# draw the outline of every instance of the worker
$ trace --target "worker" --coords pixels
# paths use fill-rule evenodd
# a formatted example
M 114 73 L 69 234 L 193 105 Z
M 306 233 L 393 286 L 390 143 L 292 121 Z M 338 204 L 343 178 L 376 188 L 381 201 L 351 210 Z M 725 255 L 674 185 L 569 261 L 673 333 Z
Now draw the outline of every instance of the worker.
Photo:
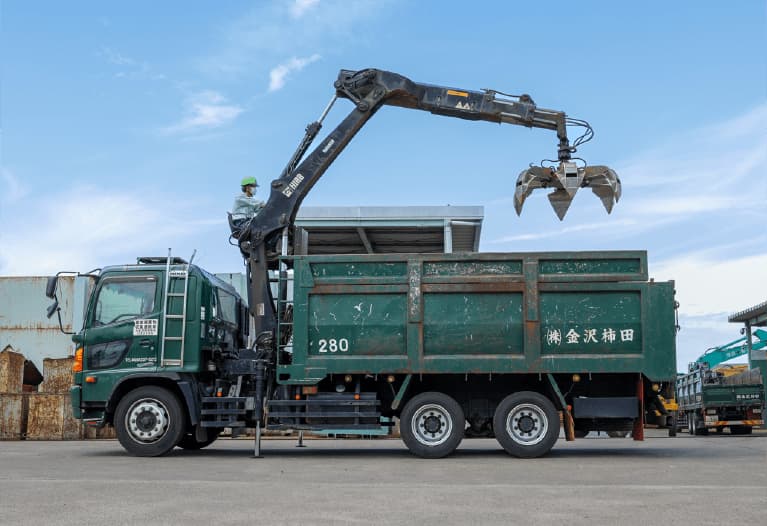
M 258 186 L 257 182 L 255 177 L 244 177 L 241 182 L 242 194 L 238 195 L 235 199 L 232 211 L 232 220 L 236 225 L 240 225 L 254 217 L 264 206 L 264 202 L 256 199 L 254 195 Z

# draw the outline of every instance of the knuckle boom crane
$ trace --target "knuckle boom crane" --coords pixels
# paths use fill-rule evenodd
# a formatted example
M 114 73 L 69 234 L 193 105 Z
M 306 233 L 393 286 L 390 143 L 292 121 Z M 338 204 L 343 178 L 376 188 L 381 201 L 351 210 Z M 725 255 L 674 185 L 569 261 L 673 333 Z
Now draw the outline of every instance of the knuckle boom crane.
M 470 91 L 416 83 L 401 75 L 376 69 L 339 72 L 333 98 L 317 121 L 308 125 L 305 136 L 278 178 L 271 182 L 268 203 L 246 224 L 229 218 L 233 237 L 245 259 L 253 334 L 243 301 L 233 288 L 190 262 L 171 257 L 138 258 L 136 265 L 110 266 L 94 276 L 83 329 L 72 337 L 76 345 L 71 393 L 73 416 L 97 426 L 112 424 L 124 449 L 137 456 L 162 456 L 174 448 L 200 449 L 214 442 L 224 428 L 255 428 L 254 457 L 260 457 L 261 428 L 326 433 L 390 434 L 398 417 L 403 441 L 414 456 L 439 459 L 454 452 L 464 437 L 495 437 L 506 452 L 522 459 L 545 455 L 559 438 L 561 410 L 567 441 L 593 430 L 632 432 L 634 440 L 642 440 L 646 408 L 660 407 L 657 394 L 676 380 L 674 282 L 648 282 L 645 251 L 291 256 L 290 237 L 297 210 L 309 191 L 359 130 L 385 104 L 447 116 L 554 130 L 558 139 L 556 166 L 534 166 L 520 173 L 514 197 L 517 213 L 534 189 L 552 188 L 549 199 L 561 220 L 579 188 L 590 187 L 609 211 L 620 196 L 620 180 L 608 167 L 576 165 L 574 154 L 594 134 L 587 122 L 569 118 L 562 112 L 538 108 L 528 95 L 513 96 L 492 90 Z M 308 154 L 329 110 L 339 97 L 352 101 L 353 110 Z M 46 295 L 54 301 L 47 316 L 57 313 L 56 275 L 47 282 Z M 582 126 L 586 132 L 570 143 L 567 126 Z M 277 299 L 272 296 L 272 282 L 277 281 Z
M 97 426 L 112 424 L 124 449 L 137 456 L 162 456 L 174 448 L 199 449 L 213 443 L 224 428 L 255 428 L 254 457 L 260 457 L 261 429 L 389 434 L 399 417 L 402 441 L 415 456 L 438 459 L 453 453 L 464 437 L 495 437 L 506 452 L 523 459 L 545 455 L 559 438 L 561 412 L 567 441 L 593 430 L 632 432 L 634 440 L 642 440 L 645 408 L 660 407 L 657 394 L 676 380 L 674 282 L 648 282 L 645 251 L 541 253 L 290 256 L 291 227 L 302 200 L 363 125 L 385 104 L 447 116 L 554 130 L 558 139 L 556 166 L 533 166 L 519 174 L 515 194 L 517 213 L 534 189 L 552 188 L 549 199 L 561 220 L 579 188 L 590 187 L 609 211 L 620 196 L 620 180 L 608 167 L 576 165 L 575 152 L 594 135 L 587 122 L 569 118 L 562 112 L 538 108 L 528 95 L 513 96 L 492 90 L 470 91 L 416 83 L 401 75 L 376 69 L 339 72 L 333 98 L 317 121 L 308 125 L 305 136 L 279 177 L 271 182 L 269 200 L 246 224 L 230 218 L 232 235 L 245 259 L 255 343 L 248 340 L 251 319 L 234 288 L 189 262 L 168 256 L 139 258 L 136 265 L 110 266 L 94 275 L 82 330 L 72 336 L 76 343 L 71 394 L 73 416 Z M 349 99 L 355 107 L 311 152 L 307 153 L 336 99 Z M 58 312 L 57 275 L 50 278 L 45 294 L 54 301 L 47 316 Z M 570 143 L 566 127 L 581 126 L 586 132 Z M 279 270 L 276 300 L 272 294 L 272 270 Z
M 621 195 L 621 183 L 616 173 L 606 166 L 578 166 L 573 156 L 578 147 L 593 138 L 593 130 L 586 121 L 568 117 L 564 112 L 539 108 L 527 93 L 517 96 L 490 89 L 475 91 L 451 88 L 415 82 L 399 74 L 376 69 L 364 69 L 359 71 L 341 70 L 334 84 L 336 92 L 318 120 L 309 124 L 304 137 L 280 176 L 272 181 L 269 199 L 256 217 L 233 234 L 245 259 L 250 284 L 248 292 L 250 309 L 255 318 L 256 334 L 264 337 L 263 343 L 272 340 L 276 326 L 276 314 L 269 283 L 268 270 L 278 268 L 277 245 L 282 233 L 287 230 L 286 241 L 301 202 L 331 164 L 372 116 L 384 105 L 427 111 L 434 114 L 470 120 L 513 124 L 530 128 L 541 128 L 555 131 L 558 139 L 556 166 L 531 166 L 521 172 L 517 179 L 514 198 L 515 211 L 520 214 L 526 198 L 536 189 L 552 188 L 548 198 L 558 217 L 563 219 L 578 189 L 588 186 L 599 198 L 609 214 Z M 352 111 L 308 156 L 304 156 L 321 129 L 323 121 L 338 98 L 349 99 L 354 105 Z M 585 132 L 570 144 L 567 133 L 567 126 L 585 127 Z

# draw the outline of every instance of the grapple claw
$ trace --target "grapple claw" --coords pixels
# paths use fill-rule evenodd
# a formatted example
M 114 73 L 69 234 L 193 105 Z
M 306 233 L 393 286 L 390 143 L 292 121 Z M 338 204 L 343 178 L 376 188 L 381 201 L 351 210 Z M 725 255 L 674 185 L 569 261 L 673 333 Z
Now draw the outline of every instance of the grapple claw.
M 518 177 L 515 189 L 514 202 L 515 209 L 518 215 L 520 215 L 525 200 L 535 189 L 547 187 L 556 177 L 554 172 L 551 168 L 538 166 L 536 167 L 531 167 L 521 172 Z
M 589 186 L 601 201 L 608 213 L 612 211 L 615 202 L 619 201 L 621 194 L 621 183 L 619 178 L 613 170 L 605 166 L 587 166 L 579 169 L 574 162 L 561 162 L 557 169 L 545 167 L 532 167 L 521 172 L 516 183 L 514 202 L 516 213 L 520 215 L 525 200 L 535 189 L 551 187 L 555 189 L 548 196 L 550 202 L 559 219 L 563 220 L 578 189 Z
M 620 200 L 622 188 L 620 180 L 616 173 L 611 169 L 605 166 L 588 166 L 584 169 L 584 181 L 585 185 L 591 188 L 593 193 L 599 197 L 607 212 L 611 213 L 614 204 Z

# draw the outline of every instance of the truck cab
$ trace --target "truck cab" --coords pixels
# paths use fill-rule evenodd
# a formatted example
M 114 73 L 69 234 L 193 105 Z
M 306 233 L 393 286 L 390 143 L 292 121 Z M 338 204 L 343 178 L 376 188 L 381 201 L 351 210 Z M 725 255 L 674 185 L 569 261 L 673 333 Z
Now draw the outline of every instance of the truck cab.
M 199 419 L 199 401 L 203 396 L 215 394 L 215 380 L 208 375 L 215 362 L 247 345 L 249 319 L 245 303 L 233 287 L 197 266 L 178 258 L 154 258 L 138 258 L 137 264 L 106 267 L 95 276 L 84 318 L 83 329 L 71 337 L 76 344 L 73 385 L 71 391 L 74 416 L 93 426 L 114 425 L 122 445 L 134 453 L 147 454 L 165 449 L 172 442 L 194 446 L 215 439 L 218 430 L 196 430 Z

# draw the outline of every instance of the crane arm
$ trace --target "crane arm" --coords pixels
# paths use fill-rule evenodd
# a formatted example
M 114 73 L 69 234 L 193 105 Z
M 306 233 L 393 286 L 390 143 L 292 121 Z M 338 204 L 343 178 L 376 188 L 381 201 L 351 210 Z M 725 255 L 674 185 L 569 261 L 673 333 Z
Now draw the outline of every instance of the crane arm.
M 589 140 L 594 133 L 585 121 L 568 118 L 564 112 L 538 108 L 529 95 L 511 96 L 494 90 L 474 91 L 417 83 L 399 74 L 376 69 L 365 69 L 359 71 L 341 70 L 335 83 L 335 95 L 318 120 L 308 126 L 304 137 L 280 176 L 271 182 L 269 199 L 257 216 L 237 234 L 238 245 L 245 258 L 249 276 L 249 303 L 256 320 L 256 333 L 275 331 L 276 315 L 269 285 L 268 269 L 277 268 L 277 240 L 293 223 L 300 204 L 322 175 L 370 118 L 384 105 L 427 111 L 436 114 L 470 120 L 478 120 L 554 130 L 558 137 L 557 156 L 559 167 L 532 167 L 520 173 L 515 194 L 515 204 L 518 214 L 526 197 L 536 188 L 554 188 L 549 198 L 558 215 L 562 218 L 578 188 L 589 186 L 600 198 L 609 212 L 620 195 L 620 181 L 611 169 L 591 166 L 579 169 L 571 159 L 579 145 Z M 310 154 L 306 153 L 322 127 L 322 122 L 338 97 L 353 101 L 355 107 Z M 587 131 L 570 145 L 567 135 L 567 125 L 582 126 Z
M 747 341 L 752 335 L 748 335 L 718 347 L 714 347 L 706 350 L 696 361 L 695 363 L 706 364 L 710 369 L 728 360 L 748 354 L 748 348 Z M 753 334 L 756 339 L 751 346 L 753 350 L 759 350 L 767 347 L 767 331 L 756 329 Z

